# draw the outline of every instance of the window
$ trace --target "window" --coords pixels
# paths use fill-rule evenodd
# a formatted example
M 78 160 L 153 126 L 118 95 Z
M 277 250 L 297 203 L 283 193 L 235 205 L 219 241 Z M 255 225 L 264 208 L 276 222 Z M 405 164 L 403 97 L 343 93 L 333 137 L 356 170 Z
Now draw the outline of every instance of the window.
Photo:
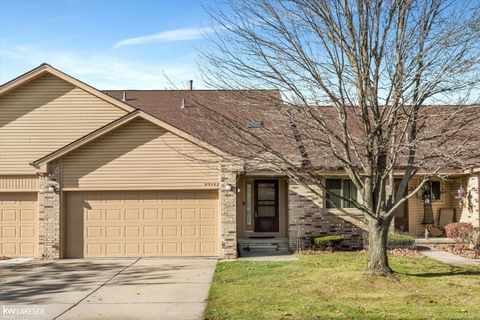
M 247 183 L 246 186 L 246 199 L 245 203 L 246 209 L 246 224 L 248 225 L 252 225 L 252 185 L 251 183 Z
M 440 201 L 442 192 L 441 181 L 437 180 L 430 180 L 425 183 L 423 187 L 423 192 L 424 196 L 426 194 L 430 196 L 431 201 Z
M 333 194 L 327 193 L 326 198 L 326 208 L 333 208 L 337 207 L 342 208 L 353 208 L 351 201 L 341 199 L 334 195 L 338 195 L 351 200 L 357 201 L 357 196 L 358 192 L 356 187 L 351 180 L 341 179 L 326 179 L 326 187 L 328 191 Z

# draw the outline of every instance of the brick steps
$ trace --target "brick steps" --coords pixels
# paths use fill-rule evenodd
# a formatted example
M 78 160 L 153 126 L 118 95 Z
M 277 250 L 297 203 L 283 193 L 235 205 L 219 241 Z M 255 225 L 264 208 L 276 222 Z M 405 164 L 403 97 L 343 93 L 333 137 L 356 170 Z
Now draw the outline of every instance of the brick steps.
M 288 238 L 239 238 L 238 241 L 238 248 L 239 256 L 277 255 L 282 255 L 290 253 L 288 246 Z

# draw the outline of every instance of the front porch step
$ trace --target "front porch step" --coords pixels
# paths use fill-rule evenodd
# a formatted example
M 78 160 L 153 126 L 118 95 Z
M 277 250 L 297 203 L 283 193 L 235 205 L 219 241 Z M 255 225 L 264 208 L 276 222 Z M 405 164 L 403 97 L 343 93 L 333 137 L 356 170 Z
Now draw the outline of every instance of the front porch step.
M 288 238 L 239 238 L 238 241 L 239 256 L 264 255 L 276 255 L 289 254 L 290 252 L 288 246 Z

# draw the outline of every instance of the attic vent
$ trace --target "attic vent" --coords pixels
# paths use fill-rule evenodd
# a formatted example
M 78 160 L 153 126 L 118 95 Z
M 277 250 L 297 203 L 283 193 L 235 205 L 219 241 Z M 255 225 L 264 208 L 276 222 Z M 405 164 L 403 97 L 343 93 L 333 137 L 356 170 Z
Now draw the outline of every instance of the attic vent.
M 260 128 L 263 124 L 263 122 L 264 121 L 251 119 L 247 121 L 247 127 L 250 128 Z
M 195 105 L 193 101 L 189 100 L 185 99 L 187 98 L 182 98 L 181 101 L 181 108 L 184 109 L 182 108 L 187 108 L 194 107 Z

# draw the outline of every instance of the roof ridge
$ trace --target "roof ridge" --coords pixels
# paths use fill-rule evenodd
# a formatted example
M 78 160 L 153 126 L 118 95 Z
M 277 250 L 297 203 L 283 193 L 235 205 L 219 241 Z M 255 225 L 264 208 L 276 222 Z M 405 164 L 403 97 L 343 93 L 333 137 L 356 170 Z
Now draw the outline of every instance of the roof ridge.
M 150 92 L 154 91 L 159 92 L 173 92 L 178 91 L 195 92 L 199 91 L 208 92 L 212 92 L 221 91 L 230 92 L 259 91 L 279 91 L 279 89 L 192 89 L 194 90 L 186 89 L 102 89 L 99 91 L 106 92 L 113 92 L 132 91 L 145 92 L 150 91 Z

